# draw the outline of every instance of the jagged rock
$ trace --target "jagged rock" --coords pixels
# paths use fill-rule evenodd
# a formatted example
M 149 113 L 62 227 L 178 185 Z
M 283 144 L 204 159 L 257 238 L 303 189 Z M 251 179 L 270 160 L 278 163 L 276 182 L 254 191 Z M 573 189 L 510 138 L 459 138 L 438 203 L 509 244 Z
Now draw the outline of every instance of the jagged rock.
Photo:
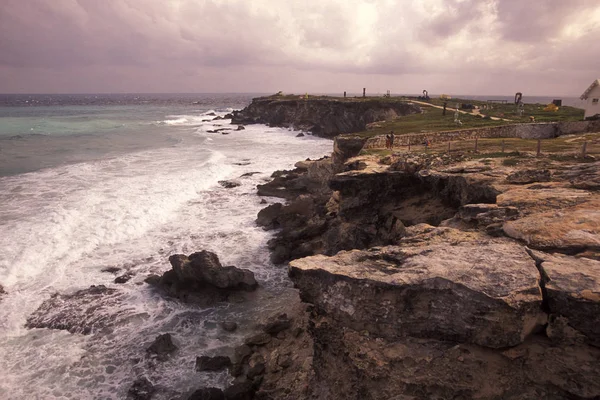
M 256 222 L 258 226 L 266 227 L 264 228 L 269 229 L 274 229 L 279 227 L 279 223 L 277 220 L 282 212 L 283 204 L 279 203 L 274 203 L 259 211 Z
M 117 267 L 106 267 L 101 270 L 102 272 L 115 273 L 115 274 L 121 270 L 121 268 Z
M 537 182 L 549 182 L 551 179 L 551 174 L 549 170 L 545 169 L 521 169 L 523 170 L 518 170 L 508 175 L 506 179 L 509 183 L 516 184 L 527 184 Z
M 221 180 L 223 181 L 218 181 L 219 184 L 225 188 L 234 188 L 240 186 L 241 186 L 241 182 L 240 182 L 236 180 Z
M 506 235 L 513 238 L 524 241 L 528 246 L 542 250 L 559 250 L 565 252 L 580 252 L 589 248 L 594 249 L 600 247 L 600 209 L 597 202 L 587 202 L 576 207 L 565 209 L 534 214 L 512 221 L 504 222 L 503 229 Z
M 222 390 L 214 387 L 204 388 L 196 390 L 187 400 L 225 400 L 225 396 Z
M 566 318 L 568 325 L 585 335 L 593 345 L 600 347 L 600 261 L 583 258 L 578 258 L 557 254 L 552 255 L 539 252 L 532 252 L 542 272 L 547 300 L 547 304 L 551 313 Z
M 154 356 L 160 361 L 166 361 L 172 353 L 174 353 L 178 348 L 173 344 L 171 335 L 168 333 L 159 335 L 151 345 L 147 348 L 146 353 L 149 355 Z
M 568 166 L 557 171 L 556 174 L 559 178 L 569 181 L 573 187 L 581 189 L 592 190 L 596 191 L 600 189 L 600 162 L 592 162 L 594 163 L 579 164 Z
M 178 298 L 182 301 L 207 305 L 215 304 L 215 302 L 228 300 L 233 301 L 243 300 L 243 296 L 239 295 L 239 291 L 254 291 L 258 285 L 252 271 L 231 266 L 222 266 L 214 252 L 203 251 L 192 254 L 188 257 L 181 254 L 173 255 L 168 258 L 173 268 L 166 272 L 159 278 L 150 275 L 145 281 L 150 284 L 156 286 L 170 296 Z
M 150 400 L 156 391 L 152 383 L 145 377 L 140 378 L 136 379 L 128 391 L 127 399 L 134 400 Z
M 253 383 L 249 381 L 243 381 L 245 382 L 235 383 L 224 390 L 225 399 L 230 400 L 252 400 L 254 396 L 256 389 Z
M 357 330 L 367 330 L 373 334 L 389 338 L 412 336 L 473 343 L 492 348 L 515 346 L 546 323 L 546 315 L 541 311 L 542 295 L 538 283 L 539 275 L 534 262 L 522 247 L 509 241 L 499 239 L 484 246 L 472 243 L 459 243 L 455 245 L 427 245 L 415 247 L 402 247 L 392 246 L 361 251 L 340 252 L 335 257 L 315 256 L 290 262 L 290 276 L 299 289 L 302 300 L 315 305 L 318 312 L 329 316 L 339 324 Z
M 114 283 L 121 284 L 128 282 L 134 275 L 131 273 L 126 273 L 122 275 L 121 275 L 116 278 L 115 277 Z
M 228 332 L 233 332 L 238 329 L 238 325 L 236 322 L 230 321 L 226 321 L 221 324 L 221 325 L 223 329 L 224 330 Z
M 216 356 L 212 357 L 206 356 L 201 356 L 196 358 L 195 371 L 217 371 L 228 368 L 231 364 L 230 358 L 225 356 Z
M 515 207 L 501 207 L 496 204 L 469 204 L 461 207 L 457 215 L 462 220 L 468 222 L 475 222 L 480 225 L 488 226 L 488 225 L 508 220 L 512 220 L 517 218 L 519 214 L 519 210 Z
M 344 101 L 332 99 L 285 99 L 273 97 L 263 97 L 253 99 L 252 103 L 242 110 L 233 112 L 232 124 L 243 124 L 264 123 L 270 126 L 291 127 L 311 132 L 315 135 L 332 138 L 341 133 L 357 132 L 365 130 L 367 124 L 376 121 L 392 119 L 400 115 L 405 115 L 417 113 L 421 111 L 418 105 L 398 101 L 371 99 L 356 101 Z
M 238 125 L 237 129 L 236 130 L 238 131 L 245 130 L 245 127 L 242 125 Z
M 67 295 L 55 294 L 41 304 L 39 308 L 27 318 L 26 327 L 31 328 L 42 328 L 66 330 L 72 333 L 90 334 L 109 329 L 127 316 L 125 309 L 118 312 L 121 292 L 116 289 L 108 288 L 103 285 L 98 285 Z
M 256 174 L 258 174 L 261 172 L 247 172 L 249 173 L 245 173 L 240 176 L 243 177 L 248 177 L 252 176 Z
M 264 373 L 266 367 L 265 360 L 263 356 L 255 352 L 250 358 L 248 362 L 249 368 L 246 375 L 249 379 L 253 379 L 260 375 Z
M 194 282 L 211 285 L 221 289 L 234 289 L 239 288 L 248 290 L 252 290 L 256 288 L 257 284 L 253 273 L 246 269 L 241 269 L 231 266 L 222 266 L 216 254 L 208 251 L 203 251 L 192 254 L 188 257 L 178 254 L 168 258 L 179 281 L 184 282 Z
M 283 314 L 278 316 L 275 320 L 271 321 L 264 327 L 263 331 L 271 335 L 276 335 L 281 332 L 290 328 L 291 326 L 291 321 L 286 314 Z
M 296 137 L 304 137 L 305 136 L 302 132 L 298 134 L 297 133 Z
M 272 339 L 271 335 L 270 335 L 266 333 L 261 333 L 253 336 L 247 339 L 246 338 L 245 344 L 249 346 L 262 346 L 269 343 Z

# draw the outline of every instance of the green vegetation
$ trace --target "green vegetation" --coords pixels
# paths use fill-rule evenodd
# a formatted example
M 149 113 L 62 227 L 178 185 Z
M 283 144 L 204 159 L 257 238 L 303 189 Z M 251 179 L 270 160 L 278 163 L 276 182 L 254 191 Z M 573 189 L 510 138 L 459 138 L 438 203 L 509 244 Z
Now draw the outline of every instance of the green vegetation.
M 559 107 L 558 111 L 543 111 L 548 104 L 524 104 L 524 114 L 521 118 L 518 113 L 517 106 L 511 102 L 505 104 L 499 103 L 456 98 L 447 100 L 447 107 L 456 107 L 456 104 L 472 104 L 480 107 L 480 112 L 486 115 L 508 119 L 512 120 L 517 123 L 530 122 L 530 116 L 534 116 L 536 122 L 573 121 L 583 121 L 584 111 L 585 110 L 567 106 L 563 106 Z M 437 98 L 432 98 L 429 102 L 434 105 L 443 106 L 444 100 Z M 489 109 L 481 109 L 485 104 Z
M 422 106 L 423 113 L 400 117 L 392 121 L 384 121 L 373 124 L 372 129 L 354 134 L 363 137 L 370 137 L 389 133 L 392 129 L 396 135 L 415 133 L 433 132 L 493 126 L 508 124 L 509 122 L 486 119 L 469 114 L 460 114 L 459 118 L 462 123 L 460 126 L 454 123 L 454 112 L 451 110 L 447 110 L 446 115 L 443 115 L 443 110 L 434 107 Z

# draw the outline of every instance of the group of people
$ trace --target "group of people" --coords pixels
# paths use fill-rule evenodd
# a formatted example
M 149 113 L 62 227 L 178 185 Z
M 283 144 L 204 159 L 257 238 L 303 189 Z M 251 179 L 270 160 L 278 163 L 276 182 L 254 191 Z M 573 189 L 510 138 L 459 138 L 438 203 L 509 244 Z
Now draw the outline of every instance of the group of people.
M 390 131 L 390 133 L 386 135 L 386 149 L 391 149 L 393 148 L 394 140 L 395 136 L 393 131 Z

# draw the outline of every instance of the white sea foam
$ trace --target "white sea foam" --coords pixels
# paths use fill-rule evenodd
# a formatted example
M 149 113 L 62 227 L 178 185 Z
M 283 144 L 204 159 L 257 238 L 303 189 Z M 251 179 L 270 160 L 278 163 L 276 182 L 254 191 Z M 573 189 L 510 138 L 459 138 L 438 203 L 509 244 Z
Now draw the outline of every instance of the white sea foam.
M 228 378 L 225 374 L 197 374 L 193 368 L 195 356 L 214 353 L 217 349 L 238 344 L 256 315 L 277 304 L 272 296 L 287 296 L 285 271 L 270 264 L 265 244 L 272 234 L 255 226 L 256 213 L 263 207 L 255 193 L 256 184 L 266 181 L 273 170 L 292 167 L 295 160 L 323 155 L 331 150 L 331 142 L 313 137 L 296 138 L 294 132 L 261 126 L 247 126 L 245 130 L 225 135 L 204 133 L 210 140 L 184 140 L 172 147 L 140 152 L 101 161 L 76 164 L 0 179 L 0 280 L 9 294 L 3 297 L 0 309 L 0 367 L 4 377 L 0 385 L 0 398 L 123 398 L 134 377 L 145 375 L 160 386 L 190 390 L 205 384 L 223 386 Z M 167 259 L 170 254 L 195 252 L 203 249 L 215 251 L 224 265 L 235 265 L 253 270 L 264 289 L 263 300 L 250 304 L 227 305 L 201 310 L 162 298 L 141 282 L 150 273 L 161 273 L 169 268 Z M 115 311 L 121 316 L 111 334 L 84 336 L 43 329 L 29 330 L 24 328 L 25 319 L 54 292 L 70 293 L 94 284 L 104 284 L 119 289 Z M 171 332 L 180 350 L 174 360 L 149 368 L 144 359 L 145 349 L 157 334 Z M 112 284 L 115 275 L 101 271 L 109 265 L 136 275 L 125 285 Z M 232 318 L 241 324 L 240 332 L 224 335 L 215 325 L 224 318 Z M 217 180 L 237 178 L 243 184 L 231 190 L 217 185 Z M 157 398 L 173 398 L 177 393 L 157 393 Z M 246 172 L 259 172 L 251 176 L 241 177 Z M 214 121 L 226 127 L 229 121 Z M 171 116 L 166 119 L 173 120 L 184 116 Z

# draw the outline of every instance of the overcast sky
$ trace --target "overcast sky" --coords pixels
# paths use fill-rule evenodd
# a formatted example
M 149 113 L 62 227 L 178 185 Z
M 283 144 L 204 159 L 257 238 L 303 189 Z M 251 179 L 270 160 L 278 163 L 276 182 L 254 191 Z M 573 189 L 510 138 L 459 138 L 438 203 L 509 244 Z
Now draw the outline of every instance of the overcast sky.
M 579 96 L 600 74 L 600 0 L 0 0 L 0 93 L 178 92 L 329 92 L 361 92 L 364 86 L 369 93 L 417 93 L 426 88 L 430 93 L 511 95 L 518 91 L 528 95 Z

